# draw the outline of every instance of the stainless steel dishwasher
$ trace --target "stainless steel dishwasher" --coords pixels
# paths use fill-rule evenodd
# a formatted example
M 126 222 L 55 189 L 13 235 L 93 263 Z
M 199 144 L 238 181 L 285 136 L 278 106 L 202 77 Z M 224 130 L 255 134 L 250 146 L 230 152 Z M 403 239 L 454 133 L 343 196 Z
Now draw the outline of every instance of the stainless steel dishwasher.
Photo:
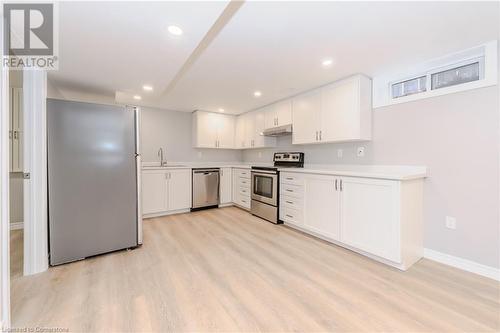
M 219 203 L 219 168 L 206 168 L 202 169 L 192 169 L 192 210 L 203 209 L 201 208 L 217 207 Z

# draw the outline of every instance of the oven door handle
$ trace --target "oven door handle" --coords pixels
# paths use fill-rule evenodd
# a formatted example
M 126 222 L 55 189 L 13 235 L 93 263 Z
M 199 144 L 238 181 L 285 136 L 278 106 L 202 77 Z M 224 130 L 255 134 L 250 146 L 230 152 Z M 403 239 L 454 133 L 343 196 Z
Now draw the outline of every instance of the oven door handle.
M 271 174 L 273 175 L 277 175 L 277 172 L 275 171 L 264 171 L 258 170 L 260 171 L 252 171 L 251 173 L 254 175 L 260 175 L 258 174 L 267 175 Z

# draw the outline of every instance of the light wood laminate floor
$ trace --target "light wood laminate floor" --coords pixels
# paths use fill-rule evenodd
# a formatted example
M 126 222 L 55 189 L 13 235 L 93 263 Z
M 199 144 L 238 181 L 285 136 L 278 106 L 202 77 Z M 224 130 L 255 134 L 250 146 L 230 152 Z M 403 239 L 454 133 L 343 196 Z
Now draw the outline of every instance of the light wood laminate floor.
M 133 331 L 259 331 L 408 332 L 498 331 L 500 327 L 499 283 L 427 260 L 422 260 L 405 273 L 341 248 L 302 234 L 289 228 L 268 223 L 237 208 L 228 207 L 146 220 L 144 224 L 144 245 L 138 249 L 113 253 L 53 268 L 35 276 L 12 279 L 12 320 L 15 327 L 68 327 L 71 331 L 104 332 Z

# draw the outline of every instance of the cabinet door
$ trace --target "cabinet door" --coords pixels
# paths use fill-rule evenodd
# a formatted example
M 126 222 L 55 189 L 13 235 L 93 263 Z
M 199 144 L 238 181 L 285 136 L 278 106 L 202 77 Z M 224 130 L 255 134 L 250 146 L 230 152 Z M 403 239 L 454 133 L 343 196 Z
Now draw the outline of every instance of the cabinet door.
M 142 214 L 148 214 L 162 212 L 167 210 L 167 175 L 165 171 L 161 170 L 150 170 L 142 172 L 141 182 L 142 202 Z
M 239 115 L 241 116 L 237 116 L 235 123 L 235 148 L 240 149 L 246 148 L 245 147 L 245 140 L 246 136 L 245 127 L 245 119 L 244 115 Z
M 342 177 L 341 205 L 341 241 L 351 246 L 386 259 L 399 263 L 401 259 L 400 253 L 399 206 L 399 183 L 395 181 L 347 177 Z
M 235 130 L 235 117 L 233 116 L 220 114 L 216 114 L 217 116 L 217 132 L 218 148 L 230 149 L 234 148 Z
M 298 96 L 293 99 L 292 106 L 293 127 L 292 140 L 292 144 L 301 144 L 314 143 L 318 142 L 317 137 L 317 133 L 319 130 L 319 117 L 321 110 L 321 90 L 315 90 Z
M 265 129 L 276 127 L 276 121 L 277 115 L 276 110 L 273 105 L 260 109 L 265 115 Z
M 244 124 L 245 122 L 245 145 L 247 148 L 251 148 L 255 147 L 255 135 L 256 137 L 255 128 L 255 114 L 254 112 L 250 112 L 243 115 L 244 119 L 245 119 Z
M 191 181 L 192 183 L 191 170 L 189 169 L 181 169 L 177 170 L 168 170 L 168 210 L 175 210 L 186 209 L 191 208 L 192 192 L 192 188 Z
M 11 111 L 11 134 L 12 138 L 11 157 L 11 172 L 22 172 L 23 168 L 23 145 L 22 141 L 23 137 L 23 133 L 22 129 L 23 125 L 23 103 L 22 88 L 12 88 Z
M 353 140 L 360 138 L 360 110 L 359 79 L 355 77 L 322 88 L 322 105 L 321 120 L 322 142 L 334 141 Z
M 219 122 L 218 114 L 209 112 L 197 111 L 193 114 L 193 143 L 194 147 L 201 148 L 216 148 L 217 144 L 217 134 Z
M 228 168 L 220 168 L 220 203 L 222 204 L 226 204 L 232 202 L 232 168 L 226 167 Z
M 279 102 L 275 104 L 274 105 L 275 110 L 277 118 L 277 125 L 280 126 L 287 125 L 292 123 L 292 104 L 291 100 L 284 100 L 286 101 Z
M 276 144 L 276 137 L 268 137 L 261 135 L 265 128 L 265 115 L 266 117 L 265 111 L 261 110 L 253 111 L 254 115 L 254 148 L 270 147 L 274 147 Z
M 304 180 L 304 226 L 310 230 L 335 240 L 340 240 L 340 191 L 337 179 L 337 189 L 335 186 L 336 177 L 332 176 L 314 175 L 307 175 Z

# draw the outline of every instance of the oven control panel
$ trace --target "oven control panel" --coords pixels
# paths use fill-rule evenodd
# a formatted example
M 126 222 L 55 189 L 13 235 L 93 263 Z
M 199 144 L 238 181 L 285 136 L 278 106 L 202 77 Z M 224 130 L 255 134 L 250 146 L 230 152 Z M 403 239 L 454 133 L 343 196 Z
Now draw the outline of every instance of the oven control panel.
M 284 152 L 282 153 L 274 153 L 274 157 L 273 160 L 276 166 L 277 165 L 286 166 L 286 165 L 295 166 L 299 166 L 299 167 L 303 166 L 304 158 L 304 153 L 300 152 Z

